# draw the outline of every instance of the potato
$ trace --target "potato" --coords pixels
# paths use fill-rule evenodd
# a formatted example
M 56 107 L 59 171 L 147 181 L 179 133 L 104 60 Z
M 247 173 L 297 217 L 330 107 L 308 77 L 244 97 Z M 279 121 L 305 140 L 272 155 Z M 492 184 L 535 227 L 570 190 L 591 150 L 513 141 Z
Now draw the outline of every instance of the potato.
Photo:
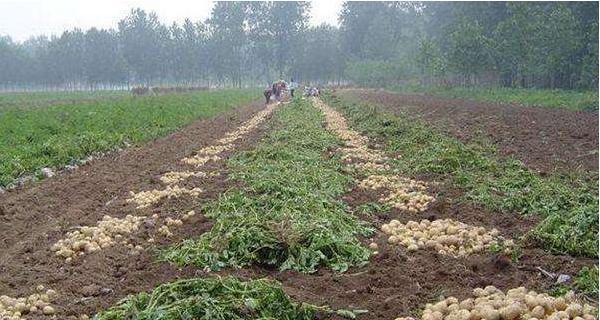
M 565 310 L 567 308 L 567 304 L 564 298 L 563 297 L 559 297 L 555 299 L 552 305 L 556 310 L 561 311 Z
M 46 315 L 53 315 L 55 312 L 54 308 L 50 306 L 44 306 L 42 310 L 43 314 Z
M 512 320 L 518 318 L 521 312 L 521 310 L 518 305 L 514 304 L 514 303 L 500 309 L 500 314 L 503 320 Z
M 545 310 L 542 306 L 538 305 L 531 310 L 531 316 L 539 319 L 543 319 L 545 315 Z
M 574 318 L 583 314 L 583 308 L 580 304 L 576 303 L 574 303 L 570 305 L 565 310 L 569 317 Z
M 490 307 L 487 307 L 480 310 L 480 313 L 483 319 L 490 320 L 498 320 L 500 319 L 500 315 L 498 311 Z

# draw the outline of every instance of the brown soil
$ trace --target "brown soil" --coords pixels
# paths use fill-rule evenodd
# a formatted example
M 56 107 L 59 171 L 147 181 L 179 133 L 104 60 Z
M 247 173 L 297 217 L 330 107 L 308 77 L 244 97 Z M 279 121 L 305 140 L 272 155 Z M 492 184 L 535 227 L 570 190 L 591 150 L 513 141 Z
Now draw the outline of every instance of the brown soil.
M 0 196 L 0 244 L 4 248 L 0 254 L 0 294 L 18 296 L 29 295 L 39 283 L 57 290 L 60 298 L 56 302 L 62 318 L 83 313 L 92 314 L 111 305 L 128 294 L 149 290 L 159 284 L 183 277 L 212 275 L 193 268 L 179 269 L 170 265 L 156 262 L 153 250 L 132 256 L 125 249 L 114 247 L 81 258 L 69 266 L 47 249 L 68 230 L 76 226 L 95 224 L 105 213 L 118 218 L 134 212 L 166 214 L 197 208 L 231 186 L 223 160 L 208 165 L 221 176 L 205 179 L 190 179 L 187 186 L 199 186 L 205 190 L 200 199 L 182 198 L 168 200 L 146 209 L 135 210 L 134 205 L 124 201 L 130 192 L 164 187 L 157 179 L 163 172 L 186 168 L 179 165 L 180 159 L 209 144 L 237 126 L 260 107 L 254 105 L 238 109 L 210 120 L 202 120 L 174 134 L 141 147 L 128 149 L 121 153 L 89 163 L 72 173 L 48 179 L 28 189 L 12 191 Z M 279 280 L 294 299 L 335 308 L 370 310 L 359 319 L 392 319 L 415 310 L 443 295 L 464 298 L 476 287 L 491 284 L 503 289 L 520 286 L 541 290 L 550 288 L 553 282 L 537 270 L 538 265 L 548 271 L 574 275 L 582 265 L 593 265 L 593 260 L 550 255 L 530 244 L 525 245 L 523 258 L 516 264 L 505 257 L 488 254 L 459 259 L 442 256 L 430 251 L 419 251 L 409 254 L 400 246 L 388 245 L 384 234 L 378 233 L 373 238 L 379 245 L 379 252 L 366 267 L 351 269 L 342 275 L 325 269 L 309 275 L 295 272 L 281 272 L 256 266 L 238 270 L 225 270 L 219 274 L 230 274 L 246 278 L 270 277 Z M 460 194 L 439 184 L 430 191 L 438 195 L 437 200 L 425 213 L 411 215 L 394 210 L 386 214 L 361 217 L 378 227 L 391 219 L 410 220 L 452 218 L 471 224 L 498 228 L 505 236 L 520 237 L 537 221 L 530 218 L 488 212 L 471 204 L 456 201 Z M 159 246 L 196 236 L 211 228 L 211 221 L 198 214 L 193 222 L 175 230 L 173 239 L 160 241 Z M 353 210 L 360 204 L 376 201 L 379 194 L 355 189 L 343 198 Z M 251 148 L 264 133 L 263 127 L 238 145 L 237 150 Z M 138 236 L 139 240 L 147 238 L 146 227 Z
M 379 90 L 368 90 L 352 89 L 342 91 L 352 97 L 380 104 L 390 111 L 420 118 L 451 135 L 463 141 L 479 140 L 483 136 L 496 145 L 502 155 L 515 157 L 525 163 L 528 167 L 541 172 L 549 172 L 557 168 L 566 169 L 578 168 L 598 172 L 598 148 L 599 142 L 598 113 L 589 111 L 571 111 L 567 110 L 480 102 L 466 100 L 441 98 L 424 95 L 401 95 Z
M 8 192 L 0 196 L 0 293 L 15 297 L 26 296 L 34 292 L 35 287 L 40 284 L 58 291 L 58 299 L 55 303 L 62 318 L 83 313 L 91 314 L 109 306 L 129 294 L 147 290 L 161 283 L 171 281 L 179 277 L 192 276 L 196 271 L 192 269 L 180 270 L 167 264 L 156 262 L 154 249 L 132 256 L 127 248 L 116 246 L 78 258 L 70 266 L 50 252 L 50 247 L 68 231 L 78 226 L 94 225 L 105 215 L 121 218 L 128 214 L 154 214 L 175 217 L 199 206 L 231 187 L 223 160 L 206 164 L 201 171 L 218 171 L 221 175 L 204 179 L 192 178 L 181 185 L 201 187 L 204 191 L 199 198 L 184 197 L 166 200 L 146 209 L 135 209 L 135 204 L 124 201 L 129 197 L 129 192 L 165 188 L 158 179 L 163 173 L 174 170 L 189 170 L 190 166 L 180 163 L 181 159 L 210 144 L 238 126 L 263 107 L 257 103 L 221 115 L 211 119 L 198 121 L 180 131 L 140 147 L 128 149 L 91 162 L 70 173 L 51 178 L 27 188 Z M 174 237 L 169 240 L 155 235 L 159 246 L 196 236 L 211 228 L 211 223 L 199 213 L 187 224 L 173 231 Z M 249 148 L 262 136 L 263 128 L 246 136 L 243 140 L 236 143 L 236 151 Z M 136 243 L 142 243 L 156 226 L 144 224 L 143 230 L 134 236 Z

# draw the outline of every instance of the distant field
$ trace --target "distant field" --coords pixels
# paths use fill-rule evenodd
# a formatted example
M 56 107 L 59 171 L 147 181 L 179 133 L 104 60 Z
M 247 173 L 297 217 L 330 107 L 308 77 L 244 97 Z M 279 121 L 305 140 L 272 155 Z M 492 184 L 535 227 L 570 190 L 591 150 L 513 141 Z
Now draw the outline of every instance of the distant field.
M 490 102 L 501 103 L 515 103 L 527 106 L 534 106 L 554 108 L 562 108 L 572 110 L 598 110 L 598 92 L 594 91 L 551 90 L 547 89 L 528 89 L 506 88 L 469 88 L 455 87 L 451 88 L 439 87 L 429 87 L 407 86 L 394 88 L 391 90 L 401 93 L 408 93 L 427 94 L 441 97 L 467 99 Z
M 45 106 L 57 104 L 66 104 L 81 103 L 82 101 L 101 100 L 120 98 L 126 97 L 132 95 L 127 91 L 118 91 L 88 91 L 66 92 L 34 92 L 4 93 L 0 93 L 0 108 L 9 107 L 28 107 Z
M 121 92 L 83 93 L 45 93 L 0 95 L 0 186 L 7 186 L 23 175 L 38 174 L 40 169 L 46 167 L 60 167 L 81 159 L 95 152 L 102 152 L 117 148 L 128 143 L 135 144 L 165 135 L 199 118 L 209 117 L 256 99 L 260 95 L 254 90 L 224 90 L 217 91 L 142 97 L 133 97 Z

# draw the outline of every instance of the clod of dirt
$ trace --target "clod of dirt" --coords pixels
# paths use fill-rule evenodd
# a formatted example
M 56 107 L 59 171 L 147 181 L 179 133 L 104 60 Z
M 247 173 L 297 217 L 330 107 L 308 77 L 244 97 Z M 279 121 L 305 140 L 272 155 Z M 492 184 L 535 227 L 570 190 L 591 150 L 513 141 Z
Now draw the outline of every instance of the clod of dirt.
M 102 287 L 98 285 L 92 284 L 90 285 L 88 285 L 81 288 L 80 292 L 83 296 L 87 297 L 96 296 L 100 295 Z

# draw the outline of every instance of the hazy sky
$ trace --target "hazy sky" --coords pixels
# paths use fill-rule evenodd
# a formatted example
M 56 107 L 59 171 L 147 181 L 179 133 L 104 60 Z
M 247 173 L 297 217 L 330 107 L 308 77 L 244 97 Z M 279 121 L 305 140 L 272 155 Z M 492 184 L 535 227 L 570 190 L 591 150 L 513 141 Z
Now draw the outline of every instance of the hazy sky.
M 155 11 L 163 23 L 170 24 L 174 21 L 182 22 L 187 17 L 194 21 L 206 19 L 209 15 L 213 5 L 212 1 L 184 0 L 0 0 L 0 35 L 9 35 L 13 40 L 22 41 L 32 36 L 43 34 L 49 35 L 54 34 L 60 35 L 64 30 L 78 27 L 85 30 L 93 26 L 103 28 L 117 27 L 117 22 L 129 13 L 131 8 L 140 7 L 148 11 Z M 319 24 L 323 22 L 337 25 L 337 16 L 342 4 L 343 0 L 321 0 L 312 2 L 311 24 Z

